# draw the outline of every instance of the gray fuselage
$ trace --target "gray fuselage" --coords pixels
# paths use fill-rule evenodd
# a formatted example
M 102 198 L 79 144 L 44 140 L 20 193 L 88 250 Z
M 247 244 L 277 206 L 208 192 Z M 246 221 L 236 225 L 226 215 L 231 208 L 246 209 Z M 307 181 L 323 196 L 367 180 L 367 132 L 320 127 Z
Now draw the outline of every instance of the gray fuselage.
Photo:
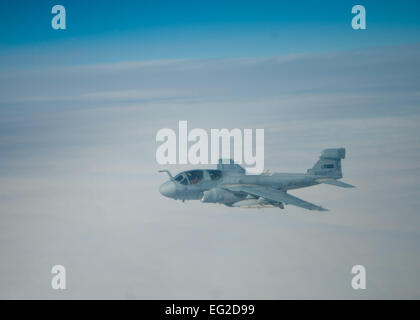
M 319 184 L 316 180 L 319 176 L 303 173 L 282 173 L 255 175 L 247 175 L 239 173 L 227 172 L 221 172 L 221 177 L 216 180 L 212 180 L 208 172 L 216 170 L 193 170 L 191 171 L 182 172 L 176 176 L 176 178 L 168 181 L 161 185 L 160 189 L 160 193 L 169 198 L 184 200 L 201 200 L 204 192 L 216 188 L 223 188 L 224 185 L 232 185 L 237 184 L 248 185 L 246 184 L 267 186 L 284 191 L 311 186 Z M 191 183 L 189 180 L 187 184 L 182 184 L 174 179 L 193 171 L 201 171 L 203 175 L 201 180 L 196 183 Z M 227 201 L 227 203 L 223 202 L 221 203 L 228 204 L 232 201 Z M 242 196 L 237 195 L 239 199 Z

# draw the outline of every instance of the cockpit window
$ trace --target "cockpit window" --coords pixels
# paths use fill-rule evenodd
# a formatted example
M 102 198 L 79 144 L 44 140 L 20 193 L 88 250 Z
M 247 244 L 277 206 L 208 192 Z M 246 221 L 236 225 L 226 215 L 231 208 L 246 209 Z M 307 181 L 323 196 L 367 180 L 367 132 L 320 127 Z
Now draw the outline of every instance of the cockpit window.
M 185 176 L 184 173 L 181 173 L 177 175 L 174 179 L 175 181 L 179 182 L 179 183 L 184 185 L 188 185 L 188 180 Z
M 208 170 L 209 175 L 212 181 L 219 180 L 222 176 L 222 172 L 219 170 Z
M 194 171 L 189 171 L 185 172 L 189 180 L 190 184 L 196 184 L 200 182 L 203 178 L 203 171 L 201 170 L 192 170 Z

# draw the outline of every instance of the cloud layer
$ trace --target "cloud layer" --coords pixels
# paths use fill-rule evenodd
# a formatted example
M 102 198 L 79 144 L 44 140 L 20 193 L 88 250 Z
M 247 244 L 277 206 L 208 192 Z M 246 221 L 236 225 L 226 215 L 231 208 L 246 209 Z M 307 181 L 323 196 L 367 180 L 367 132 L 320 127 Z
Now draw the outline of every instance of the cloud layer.
M 417 280 L 420 268 L 419 247 L 420 133 L 419 46 L 377 48 L 360 51 L 252 59 L 174 60 L 7 71 L 0 73 L 0 239 L 0 298 L 384 298 L 420 298 Z M 291 206 L 284 210 L 247 210 L 190 202 L 184 204 L 161 197 L 156 189 L 167 178 L 157 173 L 155 134 L 161 127 L 177 128 L 178 120 L 188 120 L 189 128 L 265 128 L 265 168 L 285 172 L 303 172 L 314 164 L 322 148 L 346 146 L 348 158 L 343 161 L 344 180 L 358 187 L 352 191 L 326 186 L 297 190 L 293 194 L 331 209 L 329 213 L 313 214 Z M 59 294 L 51 289 L 51 268 L 55 263 L 66 265 L 68 290 Z M 356 264 L 366 265 L 368 279 L 367 290 L 361 292 L 351 289 L 351 267 Z M 184 170 L 184 166 L 174 166 L 170 170 Z

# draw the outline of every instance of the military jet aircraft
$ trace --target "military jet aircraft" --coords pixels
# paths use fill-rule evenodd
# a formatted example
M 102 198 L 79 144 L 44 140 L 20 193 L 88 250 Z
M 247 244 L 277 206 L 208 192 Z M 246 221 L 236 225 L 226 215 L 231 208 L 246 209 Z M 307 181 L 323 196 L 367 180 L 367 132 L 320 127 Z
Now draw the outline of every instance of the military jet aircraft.
M 319 184 L 326 184 L 346 188 L 352 188 L 353 186 L 338 180 L 342 178 L 341 159 L 345 159 L 345 148 L 324 149 L 319 159 L 314 166 L 305 173 L 264 173 L 260 175 L 247 175 L 245 169 L 231 160 L 227 164 L 220 160 L 216 170 L 209 169 L 201 170 L 191 170 L 179 173 L 174 178 L 168 170 L 159 170 L 168 173 L 170 180 L 162 184 L 159 190 L 161 194 L 169 198 L 183 200 L 200 200 L 204 203 L 219 203 L 231 207 L 259 208 L 274 207 L 284 209 L 284 205 L 293 205 L 310 210 L 327 211 L 322 207 L 298 198 L 288 193 L 288 190 L 307 187 Z

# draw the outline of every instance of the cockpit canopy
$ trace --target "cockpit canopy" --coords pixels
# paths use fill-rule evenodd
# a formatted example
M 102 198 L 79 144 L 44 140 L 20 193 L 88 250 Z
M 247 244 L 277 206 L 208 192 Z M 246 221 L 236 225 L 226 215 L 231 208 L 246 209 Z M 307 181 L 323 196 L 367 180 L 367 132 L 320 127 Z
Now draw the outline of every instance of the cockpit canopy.
M 191 171 L 187 171 L 179 173 L 174 179 L 178 182 L 184 185 L 192 185 L 200 183 L 205 177 L 207 172 L 209 179 L 209 180 L 214 181 L 219 180 L 222 176 L 222 172 L 219 170 L 189 170 Z

